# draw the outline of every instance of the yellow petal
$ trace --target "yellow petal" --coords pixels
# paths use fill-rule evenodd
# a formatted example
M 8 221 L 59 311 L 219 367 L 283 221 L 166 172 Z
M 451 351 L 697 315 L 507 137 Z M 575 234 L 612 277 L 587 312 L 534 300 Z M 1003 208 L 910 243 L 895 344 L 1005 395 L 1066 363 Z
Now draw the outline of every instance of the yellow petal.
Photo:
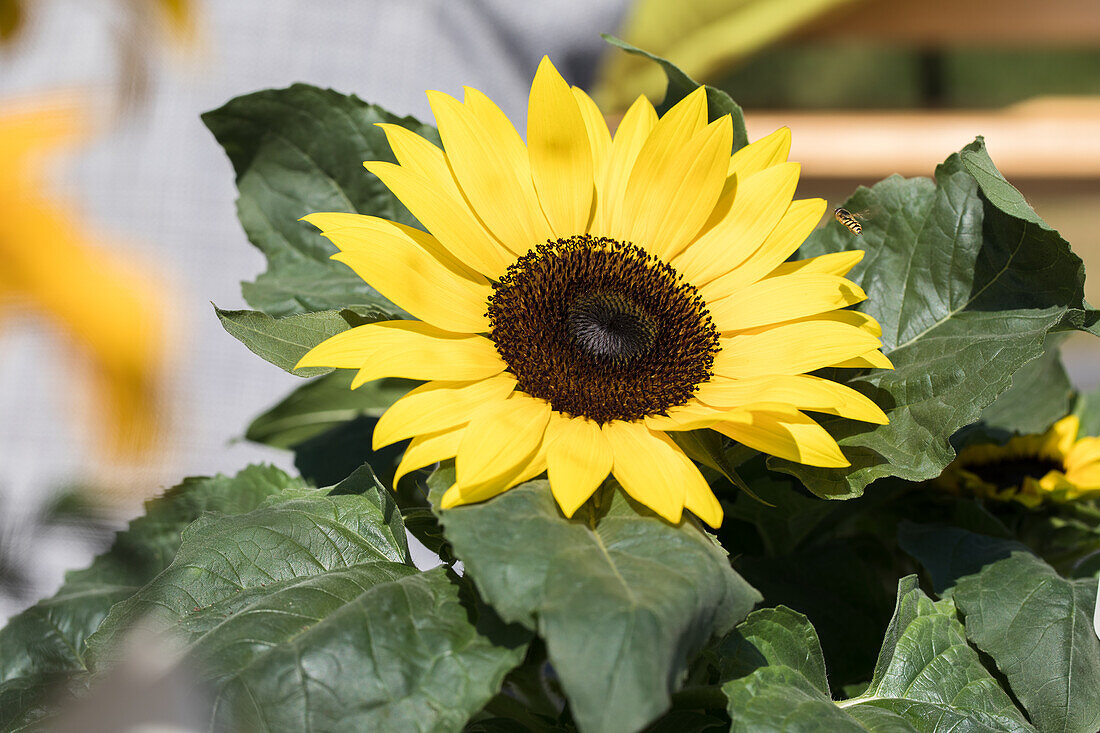
M 456 484 L 468 486 L 493 482 L 505 476 L 517 466 L 530 460 L 541 443 L 550 414 L 550 404 L 515 392 L 510 399 L 488 403 L 473 411 L 456 459 Z
M 841 467 L 850 465 L 831 435 L 810 418 L 796 411 L 756 410 L 749 408 L 735 416 L 731 415 L 726 421 L 715 424 L 712 428 L 736 441 L 756 450 L 772 455 L 808 465 L 823 467 Z
M 376 123 L 384 132 L 397 162 L 404 168 L 432 180 L 453 195 L 458 194 L 458 188 L 449 169 L 444 151 L 435 144 L 403 126 L 390 123 Z
M 533 479 L 547 470 L 545 443 L 540 446 L 529 460 L 520 463 L 503 477 L 471 486 L 455 484 L 447 490 L 441 500 L 441 508 L 446 509 L 465 504 L 477 503 L 491 498 L 517 485 Z
M 688 484 L 694 480 L 703 481 L 697 469 L 669 439 L 661 433 L 652 431 L 639 422 L 612 421 L 603 425 L 602 429 L 611 447 L 614 459 L 613 473 L 626 493 L 671 523 L 680 522 Z
M 595 179 L 598 184 L 602 183 L 602 174 L 611 149 L 612 139 L 605 118 L 595 103 L 581 88 L 574 86 L 572 90 L 585 124 L 593 159 L 593 168 Z
M 407 320 L 374 323 L 356 327 L 333 336 L 312 349 L 296 364 L 295 369 L 308 366 L 329 366 L 339 368 L 361 368 L 352 385 L 353 389 L 368 381 L 384 377 L 404 377 L 409 379 L 459 381 L 489 378 L 507 368 L 490 340 L 481 336 L 450 333 L 424 322 Z
M 711 527 L 717 529 L 721 526 L 724 513 L 721 505 L 709 486 L 704 482 L 692 482 L 688 484 L 685 496 L 685 508 L 690 511 Z
M 381 162 L 368 162 L 363 165 L 373 174 L 379 178 L 441 244 L 458 259 L 469 264 L 482 274 L 492 279 L 498 279 L 515 259 L 515 255 L 506 249 L 478 222 L 464 202 L 450 195 L 433 180 L 397 165 Z
M 741 288 L 762 278 L 778 266 L 798 248 L 817 224 L 826 208 L 826 202 L 822 199 L 794 200 L 761 245 L 746 259 L 730 271 L 699 287 L 699 292 L 708 303 L 736 292 Z M 690 255 L 694 245 L 685 254 Z
M 630 219 L 619 227 L 625 239 L 666 261 L 681 251 L 693 239 L 708 220 L 721 194 L 726 178 L 726 157 L 732 145 L 732 126 L 729 116 L 723 116 L 690 138 L 678 140 L 678 144 L 670 146 L 659 136 L 661 124 L 657 126 L 639 155 L 630 176 L 621 213 Z
M 806 259 L 782 263 L 766 276 L 770 278 L 794 274 L 809 274 L 814 273 L 844 276 L 857 264 L 863 259 L 865 253 L 861 250 L 852 250 L 848 251 L 835 252 Z
M 475 89 L 466 88 L 466 103 L 462 104 L 448 95 L 433 91 L 427 93 L 454 176 L 473 209 L 493 234 L 513 253 L 521 254 L 552 237 L 552 231 L 541 209 L 532 181 L 532 174 L 527 150 L 512 124 L 493 102 Z
M 516 387 L 515 377 L 508 373 L 502 373 L 492 377 L 474 382 L 429 382 L 414 389 L 391 405 L 379 419 L 373 431 L 373 450 L 421 434 L 434 432 L 465 424 L 469 421 L 471 413 L 483 404 L 506 399 Z
M 865 300 L 867 296 L 861 288 L 844 278 L 834 275 L 810 273 L 764 279 L 748 286 L 729 296 L 707 306 L 715 325 L 720 332 L 741 330 L 818 314 L 846 307 Z
M 600 235 L 611 235 L 610 225 L 620 206 L 630 174 L 639 153 L 657 122 L 657 114 L 645 96 L 639 96 L 625 114 L 617 129 L 604 169 L 597 180 L 598 196 L 597 209 L 593 225 L 593 233 Z
M 700 401 L 716 408 L 732 408 L 764 402 L 787 404 L 795 408 L 831 414 L 878 424 L 888 424 L 888 419 L 879 407 L 870 399 L 853 389 L 833 381 L 809 375 L 783 375 L 743 379 L 724 379 L 719 377 L 700 385 L 695 397 Z
M 417 436 L 410 443 L 406 450 L 394 476 L 392 486 L 396 487 L 403 476 L 412 471 L 455 456 L 457 452 L 465 427 L 462 426 L 450 429 Z
M 787 127 L 781 127 L 772 133 L 742 148 L 733 154 L 729 161 L 728 170 L 728 175 L 735 175 L 742 179 L 746 178 L 765 169 L 786 161 L 789 153 L 791 142 L 791 130 Z
M 879 344 L 879 340 L 867 332 L 843 323 L 829 320 L 814 321 L 808 320 L 771 327 L 756 333 L 743 334 L 720 339 L 721 349 L 714 359 L 713 373 L 720 376 L 742 378 L 783 374 L 796 374 L 808 372 L 873 351 Z
M 738 178 L 736 194 L 732 206 L 724 219 L 702 235 L 671 263 L 690 283 L 702 286 L 729 272 L 752 256 L 781 221 L 791 205 L 800 170 L 799 164 L 791 162 L 777 165 L 744 179 Z
M 546 217 L 557 237 L 568 237 L 586 232 L 593 203 L 594 187 L 594 168 L 588 130 L 575 96 L 548 58 L 544 56 L 538 67 L 530 92 L 527 125 L 527 143 L 534 186 Z
M 569 518 L 593 493 L 607 477 L 611 471 L 613 459 L 611 449 L 598 424 L 584 418 L 570 418 L 552 411 L 546 432 L 548 476 L 553 494 L 564 515 Z
M 471 275 L 449 265 L 453 259 L 432 236 L 421 231 L 379 218 L 362 216 L 354 227 L 331 229 L 323 234 L 342 250 L 331 258 L 349 266 L 356 274 L 390 300 L 416 317 L 448 331 L 476 333 L 489 331 L 489 325 L 485 314 L 491 289 L 485 278 L 477 274 Z M 304 218 L 316 226 L 321 226 L 322 216 L 316 215 Z
M 879 351 L 875 350 L 850 359 L 839 361 L 830 366 L 840 368 L 872 368 L 893 369 L 894 367 L 891 361 L 886 355 Z

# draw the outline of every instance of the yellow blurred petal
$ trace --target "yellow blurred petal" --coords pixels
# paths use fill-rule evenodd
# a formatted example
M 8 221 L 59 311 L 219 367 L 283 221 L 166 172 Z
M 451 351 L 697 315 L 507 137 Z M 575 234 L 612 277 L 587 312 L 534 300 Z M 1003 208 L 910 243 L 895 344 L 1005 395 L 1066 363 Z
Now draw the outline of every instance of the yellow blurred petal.
M 1069 454 L 1074 444 L 1079 428 L 1079 418 L 1075 415 L 1069 415 L 1057 421 L 1048 429 L 1039 452 L 1043 455 L 1059 461 Z
M 410 472 L 455 456 L 465 428 L 461 426 L 454 428 L 417 436 L 410 443 L 406 450 L 394 476 L 392 486 L 396 488 L 401 478 Z
M 791 144 L 791 130 L 787 127 L 781 127 L 772 133 L 742 148 L 733 154 L 729 161 L 728 168 L 728 175 L 736 175 L 739 179 L 744 179 L 767 168 L 786 162 Z
M 560 413 L 552 412 L 546 431 L 548 476 L 552 491 L 559 506 L 566 517 L 572 517 L 575 512 L 593 493 L 607 477 L 611 471 L 613 459 L 611 449 L 599 426 L 595 422 L 582 418 L 568 418 Z
M 738 178 L 736 194 L 732 206 L 724 219 L 702 235 L 671 263 L 689 282 L 701 287 L 729 272 L 752 256 L 781 221 L 792 204 L 792 198 L 798 181 L 800 165 L 792 162 L 779 164 L 744 179 Z
M 623 204 L 623 211 L 631 220 L 619 228 L 626 233 L 625 239 L 666 261 L 682 250 L 698 233 L 714 209 L 725 183 L 726 156 L 732 144 L 732 126 L 729 116 L 724 116 L 709 125 L 691 138 L 678 140 L 678 145 L 668 146 L 658 137 L 660 122 L 640 153 L 630 176 Z
M 826 202 L 822 199 L 793 200 L 778 222 L 760 246 L 740 264 L 730 271 L 699 287 L 699 292 L 708 303 L 737 292 L 741 288 L 762 278 L 777 267 L 800 246 L 819 221 L 826 208 Z M 684 254 L 690 255 L 694 245 Z
M 846 307 L 865 300 L 867 296 L 861 288 L 844 278 L 834 275 L 810 273 L 769 278 L 756 282 L 721 300 L 708 304 L 708 309 L 718 330 L 724 332 L 747 329 L 800 318 Z
M 693 481 L 704 481 L 697 469 L 669 439 L 661 433 L 649 430 L 643 423 L 613 421 L 603 425 L 602 429 L 611 447 L 614 459 L 613 474 L 628 495 L 649 508 L 669 522 L 678 523 L 681 517 L 688 484 Z
M 503 373 L 492 377 L 474 382 L 429 382 L 414 389 L 391 405 L 379 419 L 373 431 L 373 449 L 377 450 L 386 445 L 421 434 L 452 428 L 467 423 L 472 412 L 483 404 L 506 399 L 516 387 L 516 380 L 511 374 Z
M 465 105 L 441 92 L 431 91 L 427 93 L 454 176 L 466 198 L 490 231 L 513 253 L 521 254 L 552 237 L 553 233 L 541 209 L 534 187 L 527 149 L 512 124 L 493 102 L 477 90 L 467 87 Z
M 1070 470 L 1077 468 L 1086 466 L 1092 463 L 1100 464 L 1100 437 L 1089 436 L 1080 439 L 1075 443 L 1066 456 L 1064 463 L 1065 467 Z
M 432 236 L 416 229 L 378 218 L 363 216 L 356 226 L 330 230 L 323 234 L 342 250 L 331 258 L 349 266 L 360 277 L 394 303 L 418 318 L 448 331 L 476 333 L 489 331 L 489 325 L 485 313 L 491 289 L 488 282 L 480 275 L 469 276 L 458 269 L 447 266 L 451 258 Z M 317 216 L 309 216 L 305 220 L 319 226 Z
M 796 411 L 758 410 L 749 408 L 735 415 L 729 414 L 724 422 L 717 423 L 711 428 L 755 450 L 804 464 L 821 467 L 842 467 L 850 465 L 831 435 L 810 418 Z
M 783 263 L 770 272 L 766 277 L 771 278 L 795 274 L 828 274 L 840 276 L 844 276 L 857 264 L 863 259 L 865 253 L 861 250 L 852 250 L 826 254 L 811 258 Z
M 833 381 L 805 374 L 760 377 L 745 379 L 724 379 L 719 377 L 701 385 L 696 394 L 698 400 L 719 409 L 739 407 L 763 402 L 787 404 L 795 408 L 831 414 L 878 424 L 888 424 L 888 418 L 872 400 L 851 388 Z
M 542 209 L 557 237 L 568 237 L 586 232 L 593 203 L 594 189 L 594 168 L 588 130 L 575 96 L 548 58 L 544 56 L 538 67 L 530 92 L 527 125 L 527 142 L 532 178 Z
M 583 119 L 588 136 L 593 159 L 593 168 L 595 179 L 598 184 L 602 183 L 602 174 L 611 149 L 612 139 L 605 118 L 595 103 L 581 88 L 574 86 L 571 90 L 576 100 Z
M 458 259 L 472 266 L 480 273 L 492 279 L 498 279 L 515 259 L 515 255 L 507 250 L 485 230 L 464 202 L 449 195 L 432 180 L 398 165 L 381 162 L 368 162 L 364 164 L 368 171 L 377 176 L 443 246 Z
M 721 349 L 714 359 L 713 373 L 725 377 L 742 378 L 782 374 L 796 374 L 808 372 L 873 351 L 879 344 L 879 340 L 867 332 L 844 323 L 828 320 L 815 321 L 808 320 L 771 327 L 758 333 L 744 334 L 720 339 Z
M 481 336 L 450 333 L 421 321 L 388 321 L 359 326 L 337 334 L 307 352 L 295 367 L 318 366 L 361 369 L 352 383 L 353 389 L 368 381 L 384 377 L 401 377 L 420 380 L 464 381 L 488 378 L 503 371 L 506 367 L 490 340 Z
M 462 487 L 494 482 L 506 476 L 516 467 L 529 461 L 542 442 L 550 412 L 549 403 L 514 392 L 510 399 L 491 402 L 483 405 L 471 414 L 469 424 L 456 457 L 456 483 Z
M 611 224 L 620 207 L 630 174 L 638 155 L 658 120 L 655 110 L 644 96 L 640 96 L 626 112 L 615 134 L 606 164 L 597 181 L 599 195 L 592 233 L 611 236 Z

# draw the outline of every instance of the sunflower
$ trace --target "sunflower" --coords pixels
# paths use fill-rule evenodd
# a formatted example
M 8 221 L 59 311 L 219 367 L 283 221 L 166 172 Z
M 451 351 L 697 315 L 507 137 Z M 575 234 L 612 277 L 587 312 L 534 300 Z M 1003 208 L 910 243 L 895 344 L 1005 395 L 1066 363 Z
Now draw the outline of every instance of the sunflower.
M 427 232 L 372 216 L 323 212 L 305 217 L 340 249 L 334 256 L 417 319 L 365 324 L 332 337 L 307 353 L 297 365 L 359 369 L 351 388 L 387 376 L 426 381 L 392 405 L 376 424 L 374 448 L 412 437 L 394 481 L 412 470 L 454 457 L 457 481 L 442 497 L 443 509 L 485 500 L 545 472 L 562 513 L 569 518 L 611 473 L 630 496 L 672 523 L 687 509 L 715 528 L 722 520 L 722 508 L 698 469 L 666 433 L 708 427 L 756 450 L 811 465 L 833 467 L 849 465 L 832 436 L 801 411 L 806 409 L 881 424 L 888 420 L 875 403 L 848 387 L 807 373 L 825 367 L 891 367 L 879 348 L 880 326 L 866 314 L 844 309 L 867 296 L 843 275 L 863 257 L 858 250 L 785 263 L 818 222 L 827 205 L 820 199 L 792 201 L 800 166 L 786 160 L 791 136 L 784 128 L 732 154 L 732 120 L 727 116 L 708 123 L 705 90 L 697 89 L 660 117 L 643 96 L 629 107 L 613 139 L 597 106 L 543 58 L 531 86 L 526 145 L 499 107 L 477 90 L 466 88 L 464 103 L 440 92 L 428 91 L 444 150 L 400 126 L 382 124 L 397 161 L 364 163 L 421 221 Z
M 1014 501 L 1029 507 L 1036 507 L 1045 501 L 1064 502 L 1100 496 L 1100 437 L 1085 437 L 1078 439 L 1079 419 L 1075 414 L 1059 419 L 1045 434 L 1016 436 L 1003 445 L 978 444 L 965 447 L 937 481 L 939 485 L 957 493 L 965 493 L 1001 501 Z

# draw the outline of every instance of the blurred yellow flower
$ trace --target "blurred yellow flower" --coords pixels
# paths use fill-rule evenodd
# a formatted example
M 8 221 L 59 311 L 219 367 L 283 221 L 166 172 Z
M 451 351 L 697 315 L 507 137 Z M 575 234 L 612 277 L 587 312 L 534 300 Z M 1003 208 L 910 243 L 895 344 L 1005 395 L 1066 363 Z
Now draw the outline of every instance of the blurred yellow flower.
M 1001 501 L 1014 501 L 1029 507 L 1037 506 L 1045 501 L 1064 502 L 1100 496 L 1100 437 L 1086 437 L 1078 439 L 1079 419 L 1074 414 L 1057 421 L 1045 434 L 1017 436 L 1004 445 L 982 444 L 965 447 L 937 481 L 942 486 L 958 493 L 966 493 Z
M 41 172 L 44 156 L 82 136 L 88 124 L 83 112 L 73 103 L 57 101 L 0 106 L 0 319 L 31 312 L 49 319 L 88 355 L 92 368 L 95 401 L 94 432 L 115 457 L 132 457 L 151 446 L 157 434 L 156 392 L 164 356 L 164 332 L 158 282 L 97 245 L 54 196 L 45 192 Z

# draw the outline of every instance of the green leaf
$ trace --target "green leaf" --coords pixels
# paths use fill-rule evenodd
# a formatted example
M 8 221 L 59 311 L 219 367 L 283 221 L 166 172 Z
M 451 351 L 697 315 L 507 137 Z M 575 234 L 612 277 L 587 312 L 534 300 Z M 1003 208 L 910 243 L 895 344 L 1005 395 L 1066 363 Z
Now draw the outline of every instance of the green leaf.
M 549 659 L 558 675 L 578 726 L 585 732 L 636 730 L 660 716 L 670 706 L 670 696 L 688 663 L 712 636 L 723 633 L 746 615 L 760 596 L 730 568 L 725 552 L 689 517 L 674 527 L 626 499 L 620 491 L 609 492 L 605 513 L 598 521 L 566 520 L 560 513 L 546 481 L 533 481 L 512 489 L 490 501 L 439 512 L 446 536 L 482 595 L 504 619 L 536 629 L 546 643 Z M 431 480 L 434 502 L 453 481 L 453 468 L 439 469 Z
M 831 700 L 819 660 L 821 652 L 812 628 L 793 616 L 784 622 L 756 625 L 752 641 L 765 665 L 722 686 L 729 698 L 728 711 L 733 721 L 731 731 L 785 730 L 874 731 L 917 731 L 924 733 L 1033 730 L 986 669 L 967 641 L 951 600 L 934 602 L 921 592 L 913 575 L 899 581 L 896 609 L 885 636 L 871 683 L 862 695 L 836 704 Z
M 354 370 L 339 370 L 314 380 L 298 388 L 282 401 L 253 420 L 244 436 L 249 440 L 279 448 L 292 448 L 306 440 L 361 416 L 378 418 L 394 402 L 419 383 L 402 379 L 383 379 L 369 382 L 355 390 L 349 388 L 355 374 Z
M 763 544 L 764 554 L 771 556 L 785 555 L 794 552 L 837 507 L 836 503 L 824 501 L 809 494 L 792 477 L 763 470 L 755 471 L 750 467 L 744 473 L 755 494 L 759 496 L 759 500 L 747 495 L 737 495 L 732 502 L 723 502 L 727 520 L 740 520 L 751 525 Z M 725 547 L 731 548 L 724 542 L 725 527 L 719 533 Z M 738 527 L 732 531 L 743 531 L 744 527 Z
M 871 211 L 859 238 L 834 221 L 811 235 L 799 253 L 804 257 L 851 249 L 866 249 L 867 256 L 848 276 L 870 294 L 860 308 L 876 318 L 883 328 L 883 348 L 897 370 L 873 370 L 850 378 L 849 385 L 873 398 L 890 416 L 890 424 L 879 426 L 836 418 L 822 419 L 853 465 L 844 469 L 820 469 L 774 458 L 768 465 L 798 477 L 815 494 L 837 498 L 856 496 L 873 480 L 890 475 L 916 482 L 936 477 L 955 456 L 948 439 L 960 428 L 979 420 L 983 409 L 1010 387 L 1015 372 L 1042 355 L 1048 333 L 1086 323 L 1082 262 L 1057 233 L 1014 206 L 1002 211 L 984 191 L 1003 194 L 1005 185 L 995 188 L 989 175 L 977 182 L 958 153 L 937 168 L 936 179 L 890 177 L 869 189 L 859 189 L 845 207 Z M 963 150 L 970 158 L 986 156 L 980 139 Z
M 240 341 L 251 351 L 270 363 L 296 376 L 311 377 L 327 374 L 334 370 L 329 367 L 306 367 L 294 371 L 295 364 L 311 349 L 323 341 L 356 325 L 362 325 L 363 316 L 351 309 L 323 311 L 277 318 L 258 311 L 240 310 L 232 311 L 219 309 L 215 305 L 215 310 L 225 330 Z M 379 314 L 375 313 L 371 320 L 378 320 Z
M 1046 431 L 1053 423 L 1067 414 L 1070 410 L 1073 388 L 1057 348 L 1049 348 L 1041 357 L 1024 365 L 1012 376 L 1012 386 L 983 411 L 980 422 L 983 430 L 997 432 L 1004 435 L 1038 433 Z
M 179 546 L 181 530 L 206 511 L 215 510 L 230 513 L 251 510 L 268 496 L 301 483 L 274 467 L 253 465 L 233 477 L 224 476 L 189 478 L 160 497 L 146 501 L 146 514 L 132 521 L 127 531 L 119 532 L 109 551 L 95 558 L 90 567 L 67 573 L 65 582 L 57 594 L 16 615 L 0 633 L 0 682 L 32 674 L 84 670 L 84 641 L 98 626 L 113 604 L 129 596 L 168 565 Z
M 1078 416 L 1080 423 L 1078 437 L 1093 436 L 1100 436 L 1100 386 L 1090 392 L 1078 394 L 1072 412 Z
M 253 307 L 276 317 L 362 305 L 396 315 L 402 312 L 347 267 L 328 258 L 337 249 L 300 218 L 314 212 L 342 212 L 367 214 L 418 226 L 405 207 L 360 163 L 370 160 L 395 161 L 384 133 L 375 123 L 399 124 L 438 144 L 436 129 L 408 117 L 400 118 L 357 98 L 297 83 L 286 89 L 261 91 L 234 99 L 221 108 L 204 114 L 202 119 L 232 160 L 239 192 L 238 215 L 251 242 L 265 254 L 269 269 L 254 282 L 242 284 L 245 299 Z
M 505 674 L 522 659 L 529 635 L 520 628 L 505 626 L 492 612 L 465 595 L 456 578 L 444 567 L 422 574 L 412 566 L 396 506 L 365 467 L 327 494 L 292 488 L 244 515 L 203 515 L 185 530 L 174 562 L 136 594 L 116 605 L 89 641 L 92 665 L 98 672 L 120 656 L 123 638 L 141 626 L 172 638 L 183 658 L 178 663 L 198 672 L 216 695 L 213 720 L 215 730 L 374 729 L 457 730 L 495 694 Z
M 1092 627 L 1097 579 L 1066 580 L 1058 575 L 1052 568 L 1019 543 L 977 535 L 963 530 L 906 524 L 900 530 L 900 544 L 928 569 L 938 591 L 946 590 L 964 616 L 967 635 L 976 646 L 991 657 L 1036 726 L 1041 730 L 1094 733 L 1100 726 L 1100 643 Z
M 816 632 L 807 617 L 783 606 L 754 611 L 715 647 L 713 654 L 716 667 L 723 682 L 745 676 L 763 666 L 786 666 L 799 673 L 817 689 L 825 691 L 829 689 L 824 658 Z
M 87 672 L 85 643 L 115 603 L 125 599 L 169 565 L 180 544 L 180 531 L 206 511 L 234 513 L 252 510 L 273 494 L 302 486 L 302 482 L 271 466 L 250 466 L 233 477 L 222 476 L 189 478 L 158 497 L 145 502 L 146 514 L 132 521 L 127 530 L 118 533 L 111 549 L 95 558 L 89 568 L 67 572 L 65 582 L 56 594 L 13 617 L 0 632 L 0 724 L 0 730 L 15 729 L 17 720 L 28 721 L 42 717 L 57 701 L 56 694 L 63 691 L 69 696 L 84 684 Z
M 668 84 L 665 98 L 657 108 L 658 113 L 662 115 L 683 98 L 702 85 L 696 82 L 671 62 L 634 46 L 627 42 L 610 34 L 602 33 L 601 37 L 608 43 L 629 53 L 647 58 L 659 64 L 668 76 Z M 712 86 L 706 85 L 709 119 L 713 121 L 727 114 L 731 116 L 733 127 L 733 152 L 749 144 L 742 108 L 725 92 Z

